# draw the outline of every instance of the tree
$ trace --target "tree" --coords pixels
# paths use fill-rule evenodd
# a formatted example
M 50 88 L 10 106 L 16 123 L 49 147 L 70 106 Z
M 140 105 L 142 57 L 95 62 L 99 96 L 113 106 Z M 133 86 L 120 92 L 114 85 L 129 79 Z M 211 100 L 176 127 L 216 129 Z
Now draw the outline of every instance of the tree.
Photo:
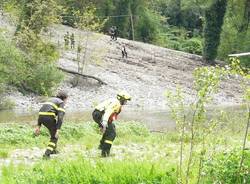
M 205 12 L 205 21 L 204 36 L 205 40 L 204 47 L 203 57 L 208 63 L 212 63 L 213 64 L 217 56 L 217 50 L 220 43 L 220 34 L 221 34 L 224 17 L 226 10 L 227 4 L 227 0 L 215 0 L 212 4 Z
M 249 45 L 250 39 L 250 25 L 249 27 L 250 21 L 250 1 L 248 0 L 238 0 L 237 2 L 232 0 L 228 0 L 227 11 L 225 16 L 224 21 L 223 29 L 221 35 L 221 42 L 218 51 L 218 58 L 221 59 L 229 61 L 227 56 L 230 54 L 236 53 L 247 52 L 250 50 L 250 43 Z M 244 66 L 244 65 L 250 67 L 249 57 L 243 57 L 241 60 L 240 64 Z
M 22 11 L 19 22 L 16 32 L 22 31 L 23 27 L 27 27 L 31 30 L 37 35 L 46 28 L 47 28 L 47 26 L 60 20 L 60 18 L 58 15 L 60 10 L 60 6 L 58 6 L 55 0 L 23 0 L 22 4 Z

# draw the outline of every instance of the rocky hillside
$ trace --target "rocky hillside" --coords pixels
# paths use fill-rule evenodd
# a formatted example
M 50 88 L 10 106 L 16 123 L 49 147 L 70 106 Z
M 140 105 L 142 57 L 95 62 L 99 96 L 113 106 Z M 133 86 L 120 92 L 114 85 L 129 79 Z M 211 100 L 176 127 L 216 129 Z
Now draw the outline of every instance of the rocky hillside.
M 67 73 L 65 80 L 59 88 L 68 91 L 70 96 L 68 101 L 67 108 L 73 111 L 79 111 L 89 109 L 96 103 L 108 97 L 112 97 L 120 90 L 125 90 L 132 94 L 133 99 L 128 106 L 139 109 L 162 109 L 166 108 L 166 104 L 164 95 L 164 91 L 169 90 L 174 91 L 177 85 L 181 86 L 185 94 L 187 102 L 194 101 L 195 92 L 193 89 L 193 79 L 192 74 L 195 68 L 205 66 L 200 56 L 163 48 L 148 44 L 118 38 L 118 41 L 111 41 L 110 37 L 102 34 L 93 33 L 89 33 L 75 29 L 60 25 L 56 25 L 49 29 L 48 33 L 44 33 L 44 39 L 48 40 L 56 44 L 60 51 L 60 58 L 58 62 L 59 67 L 78 72 L 77 53 L 77 49 L 65 49 L 63 36 L 67 32 L 75 34 L 76 46 L 81 44 L 82 50 L 80 57 L 80 62 L 84 61 L 83 65 L 83 73 L 97 77 L 104 81 L 108 85 L 100 85 L 96 80 L 80 78 L 76 86 L 76 76 Z M 220 92 L 216 96 L 213 103 L 221 105 L 228 105 L 240 103 L 240 87 L 235 80 L 229 80 L 222 83 Z M 37 110 L 40 105 L 39 97 L 33 95 L 25 96 L 15 91 L 7 94 L 7 97 L 16 101 L 17 108 L 30 108 Z M 122 46 L 126 47 L 128 54 L 128 58 L 122 58 L 121 50 Z M 0 22 L 0 29 L 12 28 L 11 26 L 6 27 L 7 23 L 2 19 Z

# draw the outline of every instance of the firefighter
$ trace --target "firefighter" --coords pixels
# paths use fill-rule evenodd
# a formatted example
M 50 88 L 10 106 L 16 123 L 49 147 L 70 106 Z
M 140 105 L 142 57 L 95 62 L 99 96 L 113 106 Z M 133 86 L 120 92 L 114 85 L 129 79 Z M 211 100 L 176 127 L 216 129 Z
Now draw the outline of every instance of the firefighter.
M 115 33 L 114 26 L 113 26 L 109 29 L 109 33 L 112 41 L 113 39 L 114 41 L 115 36 L 114 38 Z
M 71 49 L 74 49 L 75 47 L 75 42 L 74 33 L 72 33 L 70 37 L 71 47 Z
M 101 140 L 100 141 L 99 149 L 103 150 L 102 151 L 101 153 L 102 157 L 106 157 L 109 156 L 111 147 L 116 135 L 115 125 L 114 125 L 113 121 L 116 120 L 118 115 L 121 111 L 122 106 L 126 104 L 128 102 L 127 101 L 131 100 L 131 97 L 127 92 L 123 91 L 117 94 L 117 98 L 111 99 L 109 99 L 101 103 L 95 107 L 95 109 L 92 114 L 94 121 L 98 124 L 102 131 L 103 135 Z
M 125 45 L 123 45 L 121 50 L 122 52 L 122 58 L 127 58 L 127 53 Z
M 50 158 L 50 155 L 58 153 L 58 151 L 56 150 L 60 129 L 62 125 L 65 112 L 64 106 L 67 100 L 68 96 L 66 92 L 61 91 L 59 91 L 56 97 L 50 99 L 48 102 L 44 103 L 39 112 L 38 122 L 34 134 L 38 136 L 40 132 L 41 125 L 43 125 L 49 130 L 50 136 L 50 141 L 46 150 L 43 156 L 45 158 Z
M 65 48 L 66 49 L 68 49 L 69 44 L 70 40 L 70 36 L 68 31 L 64 36 Z

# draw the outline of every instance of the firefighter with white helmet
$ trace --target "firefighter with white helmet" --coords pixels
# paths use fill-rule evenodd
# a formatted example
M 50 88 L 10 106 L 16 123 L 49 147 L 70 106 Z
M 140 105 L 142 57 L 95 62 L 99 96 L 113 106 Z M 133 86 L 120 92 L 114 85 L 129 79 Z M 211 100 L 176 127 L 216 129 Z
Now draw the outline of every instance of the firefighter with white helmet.
M 102 151 L 102 156 L 105 157 L 109 156 L 111 147 L 114 140 L 116 136 L 115 126 L 113 122 L 113 121 L 117 119 L 118 114 L 121 112 L 122 106 L 126 104 L 127 102 L 131 100 L 131 96 L 125 91 L 122 91 L 117 94 L 117 98 L 110 99 L 106 100 L 95 107 L 95 109 L 92 114 L 94 120 L 99 126 L 102 130 L 103 134 L 99 147 Z

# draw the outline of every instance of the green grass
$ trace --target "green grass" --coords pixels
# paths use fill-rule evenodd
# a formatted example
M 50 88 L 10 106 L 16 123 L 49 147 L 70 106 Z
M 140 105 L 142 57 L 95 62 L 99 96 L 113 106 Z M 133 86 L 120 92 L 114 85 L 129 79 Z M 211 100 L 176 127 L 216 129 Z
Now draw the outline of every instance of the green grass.
M 0 124 L 0 150 L 7 147 L 10 150 L 18 148 L 25 148 L 33 146 L 44 147 L 48 143 L 49 139 L 49 134 L 46 127 L 42 126 L 41 132 L 40 136 L 36 137 L 33 134 L 33 126 L 26 124 L 8 123 L 10 124 Z M 65 122 L 62 127 L 59 140 L 59 145 L 64 145 L 70 143 L 79 143 L 87 145 L 90 148 L 98 142 L 101 137 L 99 130 L 96 123 L 92 122 L 86 122 L 78 123 L 70 122 L 72 123 Z M 149 130 L 143 125 L 139 123 L 133 122 L 117 122 L 117 138 L 125 141 L 126 142 L 130 142 L 134 140 L 140 141 L 142 142 L 145 138 L 149 136 Z
M 89 161 L 87 158 L 80 158 L 80 157 L 75 160 L 68 160 L 64 161 L 60 160 L 55 160 L 47 162 L 42 162 L 37 164 L 33 167 L 28 169 L 28 168 L 24 166 L 20 166 L 17 168 L 13 166 L 3 168 L 3 177 L 2 182 L 6 184 L 15 184 L 13 183 L 25 184 L 30 183 L 35 184 L 41 183 L 80 184 L 78 183 L 87 184 L 132 184 L 136 183 L 165 184 L 176 183 L 175 174 L 175 169 L 171 166 L 166 163 L 152 163 L 147 161 L 141 162 L 142 161 L 136 162 L 135 160 L 117 161 L 110 161 L 103 159 L 99 159 L 94 162 Z
M 1 149 L 0 152 L 0 158 L 7 158 L 9 153 L 8 154 L 8 150 L 5 149 Z
M 0 182 L 4 184 L 25 183 L 89 183 L 107 184 L 147 183 L 153 184 L 166 183 L 176 183 L 176 172 L 179 159 L 179 136 L 177 132 L 155 133 L 151 133 L 143 124 L 135 122 L 116 122 L 117 137 L 111 151 L 112 157 L 105 159 L 99 157 L 100 152 L 96 149 L 101 137 L 97 125 L 93 122 L 64 122 L 61 132 L 59 142 L 59 149 L 66 149 L 69 144 L 70 150 L 49 161 L 37 160 L 35 165 L 31 166 L 22 164 L 18 165 L 14 164 L 6 166 L 2 169 L 2 179 Z M 240 183 L 243 176 L 247 182 L 249 182 L 250 164 L 250 155 L 247 150 L 242 172 L 238 175 L 242 141 L 244 130 L 246 117 L 241 114 L 237 116 L 233 113 L 217 117 L 218 124 L 211 133 L 207 136 L 206 151 L 203 173 L 201 180 L 204 183 L 209 184 L 217 181 L 223 183 Z M 33 137 L 33 127 L 29 125 L 13 124 L 0 124 L 0 157 L 7 158 L 13 149 L 37 147 L 45 148 L 49 140 L 49 136 L 46 128 L 42 128 L 41 136 L 37 137 Z M 198 137 L 195 141 L 194 159 L 198 161 L 191 167 L 191 178 L 190 183 L 196 183 L 198 168 L 198 164 L 199 154 L 202 149 L 201 138 Z M 184 140 L 184 148 L 183 167 L 186 167 L 189 150 L 190 137 L 186 136 Z M 185 178 L 185 172 L 182 177 Z

